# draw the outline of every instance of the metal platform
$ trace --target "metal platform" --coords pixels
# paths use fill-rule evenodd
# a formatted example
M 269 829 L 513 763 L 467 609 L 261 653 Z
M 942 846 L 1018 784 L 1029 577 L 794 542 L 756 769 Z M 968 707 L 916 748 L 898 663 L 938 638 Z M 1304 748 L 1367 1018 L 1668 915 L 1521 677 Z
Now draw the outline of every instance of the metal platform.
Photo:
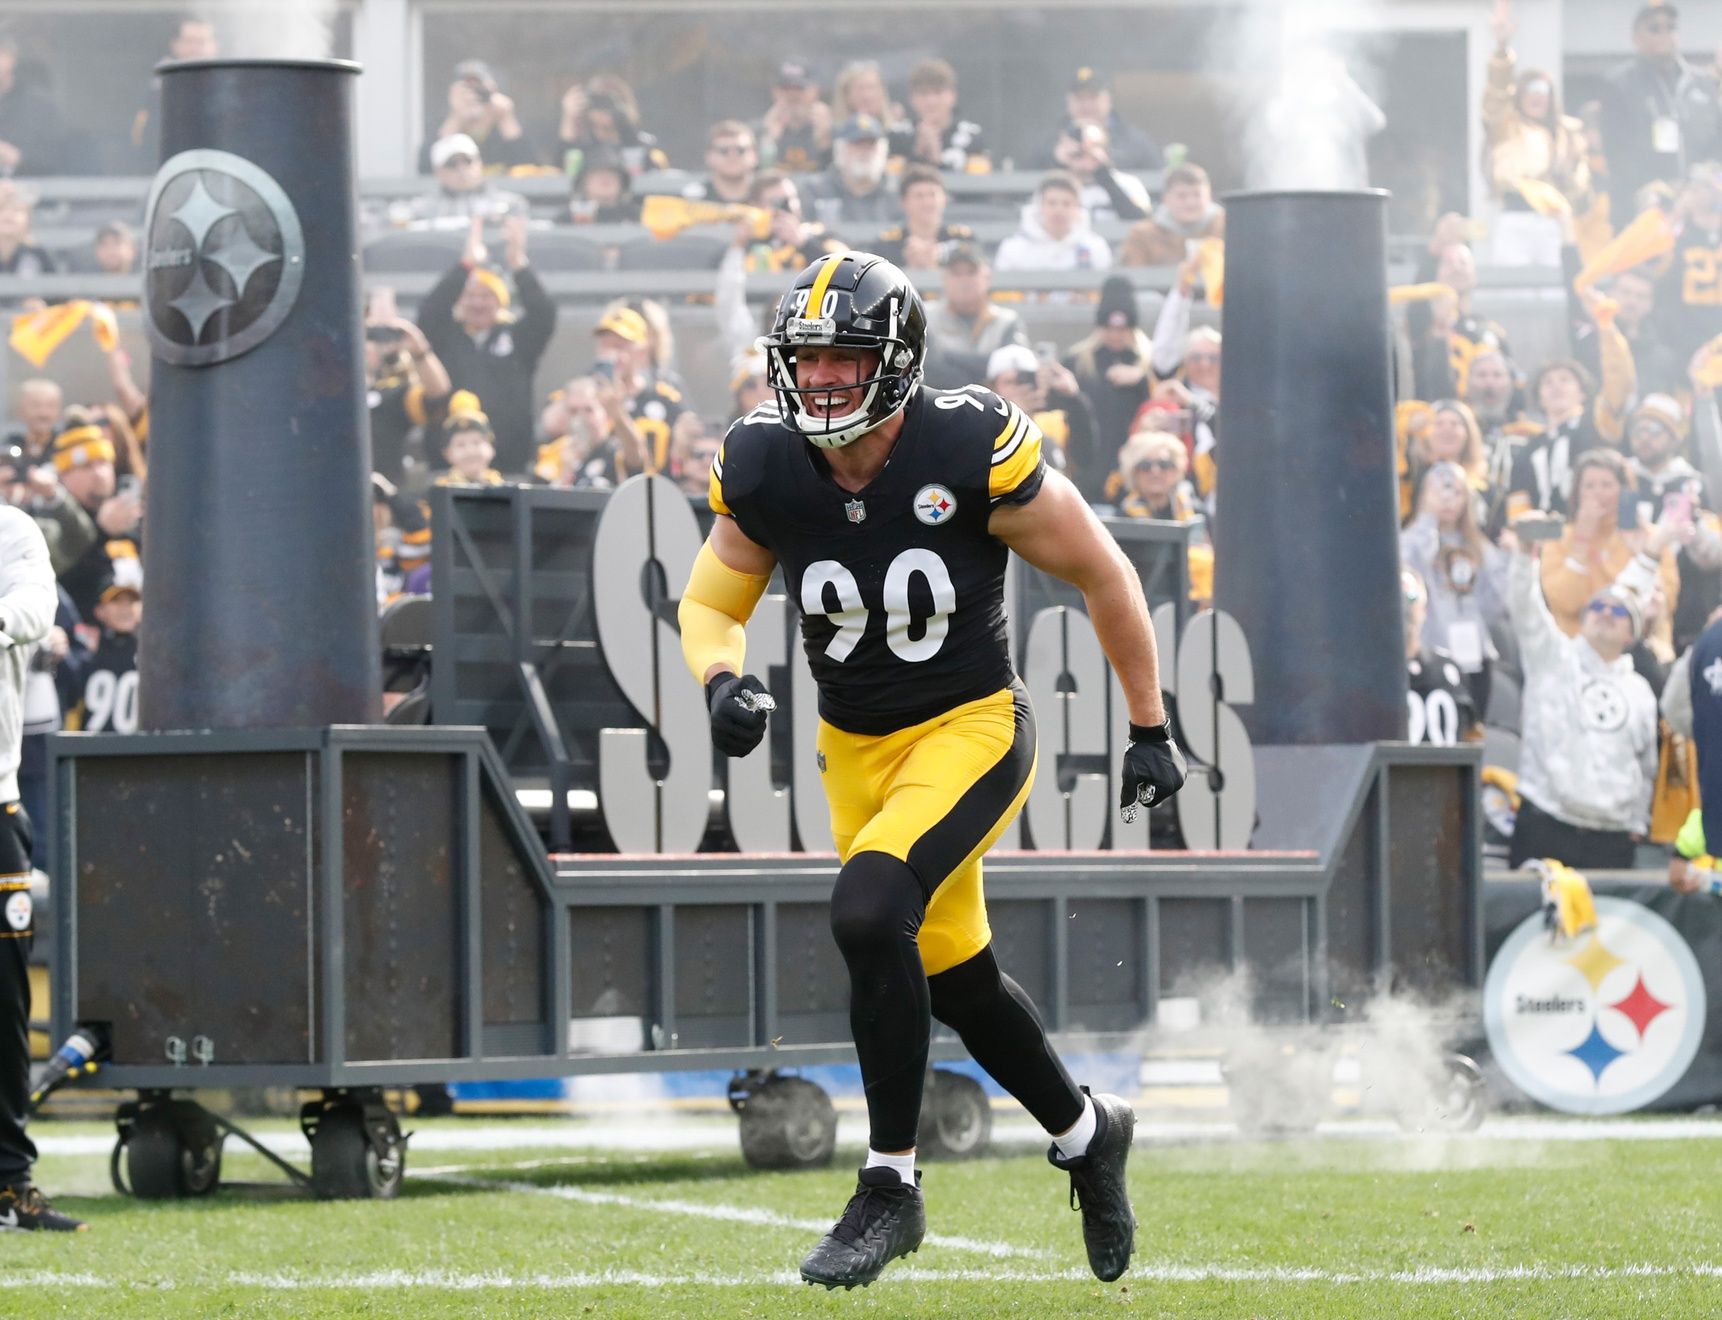
M 302 734 L 69 736 L 55 748 L 62 855 L 54 1025 L 62 1038 L 80 1023 L 104 1023 L 113 1043 L 105 1084 L 139 1089 L 232 1086 L 375 1087 L 431 1082 L 695 1068 L 767 1069 L 850 1059 L 846 977 L 828 927 L 827 902 L 837 863 L 829 854 L 543 857 L 481 730 L 341 728 Z M 1305 749 L 1263 763 L 1263 849 L 1244 853 L 995 853 L 987 859 L 988 904 L 1000 960 L 1041 1006 L 1061 1045 L 1120 1046 L 1152 1024 L 1160 997 L 1248 967 L 1251 1013 L 1263 1022 L 1326 1022 L 1334 1003 L 1392 985 L 1479 984 L 1483 970 L 1479 846 L 1473 823 L 1454 835 L 1449 822 L 1475 798 L 1475 752 L 1387 745 Z M 1316 785 L 1321 810 L 1305 812 L 1289 790 Z M 148 822 L 176 821 L 165 843 Z M 79 797 L 103 803 L 100 812 L 77 812 Z

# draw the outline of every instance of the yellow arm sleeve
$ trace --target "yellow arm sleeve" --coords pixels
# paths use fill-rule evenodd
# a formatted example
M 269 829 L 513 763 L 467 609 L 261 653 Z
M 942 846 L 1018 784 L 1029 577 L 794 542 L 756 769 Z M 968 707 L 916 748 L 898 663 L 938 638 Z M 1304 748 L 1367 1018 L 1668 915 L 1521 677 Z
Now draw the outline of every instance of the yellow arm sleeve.
M 708 542 L 699 551 L 677 612 L 685 661 L 698 682 L 704 685 L 706 674 L 715 665 L 725 665 L 740 675 L 745 657 L 745 624 L 765 590 L 770 575 L 751 575 L 738 572 L 723 563 Z
M 1623 438 L 1627 407 L 1637 387 L 1636 367 L 1630 345 L 1610 318 L 1606 324 L 1598 324 L 1598 344 L 1603 378 L 1594 409 L 1594 418 L 1599 435 L 1611 445 L 1618 446 Z

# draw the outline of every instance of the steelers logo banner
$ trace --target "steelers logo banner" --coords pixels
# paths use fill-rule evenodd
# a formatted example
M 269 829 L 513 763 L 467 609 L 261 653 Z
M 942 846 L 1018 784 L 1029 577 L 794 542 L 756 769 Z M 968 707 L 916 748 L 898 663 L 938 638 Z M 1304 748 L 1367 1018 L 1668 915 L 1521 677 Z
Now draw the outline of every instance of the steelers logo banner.
M 1540 912 L 1526 919 L 1505 941 L 1491 964 L 1484 987 L 1484 1019 L 1491 1051 L 1510 1080 L 1525 1094 L 1551 1108 L 1576 1115 L 1620 1114 L 1652 1104 L 1680 1081 L 1694 1061 L 1704 1032 L 1707 1004 L 1705 984 L 1690 945 L 1668 921 L 1648 908 L 1622 898 L 1596 897 L 1597 925 L 1570 940 L 1550 940 Z
M 157 358 L 177 366 L 210 366 L 235 358 L 262 343 L 283 323 L 295 303 L 304 275 L 304 242 L 300 221 L 290 200 L 273 178 L 250 161 L 226 152 L 198 149 L 177 154 L 162 165 L 152 187 L 145 224 L 145 328 Z

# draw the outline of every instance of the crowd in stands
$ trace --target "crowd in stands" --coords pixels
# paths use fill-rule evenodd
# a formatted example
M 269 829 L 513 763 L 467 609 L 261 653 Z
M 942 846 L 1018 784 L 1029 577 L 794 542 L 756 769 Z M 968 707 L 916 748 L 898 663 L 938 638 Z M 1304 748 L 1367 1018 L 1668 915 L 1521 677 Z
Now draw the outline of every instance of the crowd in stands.
M 1189 581 L 1198 605 L 1211 596 L 1223 412 L 1221 362 L 1225 213 L 1202 166 L 1118 114 L 1106 76 L 1088 67 L 1070 73 L 1062 119 L 1015 157 L 1045 171 L 999 243 L 949 213 L 954 181 L 991 170 L 996 142 L 965 113 L 953 67 L 927 58 L 895 89 L 873 62 L 847 64 L 825 87 L 805 63 L 783 63 L 756 119 L 712 123 L 698 171 L 676 174 L 631 86 L 613 73 L 585 78 L 562 96 L 556 142 L 532 141 L 515 103 L 482 61 L 462 61 L 422 145 L 423 190 L 365 217 L 371 232 L 451 231 L 465 246 L 407 318 L 387 290 L 374 290 L 365 314 L 381 600 L 429 588 L 428 488 L 437 483 L 533 482 L 602 491 L 644 471 L 668 474 L 698 499 L 726 424 L 769 397 L 750 276 L 792 273 L 822 253 L 856 247 L 880 252 L 912 272 L 929 303 L 929 385 L 985 384 L 1037 417 L 1050 459 L 1108 513 L 1190 524 Z M 1492 55 L 1480 105 L 1482 214 L 1441 216 L 1418 255 L 1416 276 L 1393 290 L 1403 575 L 1412 736 L 1421 741 L 1483 740 L 1486 728 L 1517 729 L 1516 773 L 1492 773 L 1494 812 L 1514 858 L 1549 855 L 1577 865 L 1629 864 L 1640 841 L 1670 841 L 1697 793 L 1692 742 L 1657 712 L 1678 697 L 1667 676 L 1722 606 L 1722 103 L 1716 69 L 1681 52 L 1676 7 L 1647 3 L 1630 21 L 1632 51 L 1597 102 L 1567 113 L 1555 75 L 1519 65 L 1511 0 L 1495 0 Z M 134 653 L 149 412 L 121 348 L 90 311 L 110 364 L 111 398 L 69 405 L 47 373 L 22 385 L 1 465 L 9 497 L 42 520 L 62 575 L 62 622 L 43 652 L 40 728 L 124 728 L 136 718 Z M 724 399 L 688 398 L 668 309 L 655 298 L 619 298 L 600 312 L 577 374 L 551 383 L 538 370 L 557 329 L 557 309 L 531 259 L 547 230 L 600 233 L 640 226 L 663 242 L 697 230 L 709 246 L 711 331 L 733 365 Z M 50 273 L 57 257 L 33 241 L 29 184 L 55 119 L 10 83 L 16 52 L 0 37 L 0 174 L 0 273 Z M 1556 354 L 1526 357 L 1478 299 L 1479 267 L 1554 267 L 1564 272 L 1566 343 Z M 80 264 L 111 275 L 137 271 L 138 240 L 119 217 L 96 232 Z M 1006 298 L 993 289 L 994 272 L 1095 272 L 1106 277 Z M 1047 306 L 1093 308 L 1092 330 L 1063 351 L 1035 325 Z M 550 171 L 570 181 L 553 222 L 530 206 L 516 178 Z M 174 36 L 173 53 L 214 54 L 214 29 L 189 19 Z M 1144 267 L 1167 275 L 1163 297 L 1129 272 Z M 133 137 L 147 148 L 155 120 L 147 107 Z

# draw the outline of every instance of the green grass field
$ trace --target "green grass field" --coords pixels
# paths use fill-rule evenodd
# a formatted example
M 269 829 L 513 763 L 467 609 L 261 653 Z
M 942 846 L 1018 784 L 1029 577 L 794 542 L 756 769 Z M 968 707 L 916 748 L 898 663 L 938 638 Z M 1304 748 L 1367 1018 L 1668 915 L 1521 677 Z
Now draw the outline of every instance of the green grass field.
M 1378 1125 L 1339 1125 L 1318 1138 L 1279 1143 L 1140 1134 L 1131 1176 L 1140 1224 L 1134 1268 L 1119 1284 L 1101 1285 L 1088 1274 L 1064 1179 L 1025 1143 L 987 1160 L 926 1166 L 930 1240 L 870 1289 L 833 1293 L 799 1284 L 794 1267 L 850 1194 L 858 1147 L 846 1139 L 833 1168 L 792 1174 L 756 1174 L 741 1164 L 730 1122 L 669 1118 L 687 1148 L 657 1153 L 570 1145 L 560 1132 L 594 1133 L 589 1122 L 408 1121 L 420 1134 L 401 1199 L 384 1203 L 315 1203 L 278 1186 L 225 1189 L 203 1202 L 143 1204 L 111 1194 L 100 1124 L 40 1124 L 40 1182 L 63 1206 L 91 1220 L 87 1235 L 3 1237 L 6 1315 L 87 1316 L 827 1316 L 1526 1317 L 1712 1317 L 1722 1312 L 1722 1120 L 1616 1125 L 1607 1130 L 1651 1139 L 1576 1139 L 1594 1128 L 1494 1120 L 1469 1138 L 1404 1138 Z M 227 1178 L 272 1179 L 266 1163 L 229 1145 Z M 274 1140 L 288 1139 L 289 1123 L 261 1123 Z

